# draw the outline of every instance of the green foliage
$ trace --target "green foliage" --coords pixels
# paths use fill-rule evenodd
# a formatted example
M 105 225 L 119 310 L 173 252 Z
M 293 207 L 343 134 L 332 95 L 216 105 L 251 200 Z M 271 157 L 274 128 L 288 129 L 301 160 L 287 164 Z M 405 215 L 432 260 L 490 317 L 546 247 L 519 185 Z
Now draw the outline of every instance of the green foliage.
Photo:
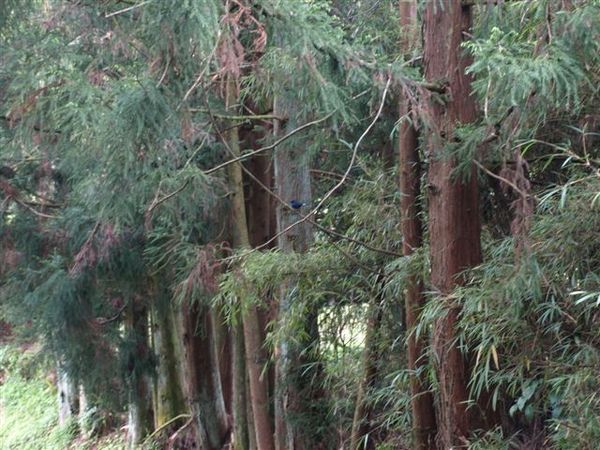
M 56 394 L 54 386 L 44 377 L 44 367 L 35 362 L 37 358 L 34 349 L 25 350 L 11 344 L 3 344 L 0 348 L 0 376 L 2 380 L 0 384 L 0 440 L 2 448 L 34 450 L 41 449 L 65 449 L 73 437 L 73 427 L 59 428 L 57 422 Z
M 469 450 L 509 450 L 515 446 L 513 445 L 518 445 L 518 443 L 505 436 L 501 428 L 496 428 L 476 437 L 474 441 L 469 444 Z
M 566 202 L 558 195 L 547 195 L 534 218 L 525 256 L 514 256 L 512 238 L 491 247 L 487 262 L 474 271 L 471 285 L 457 291 L 463 310 L 461 341 L 476 358 L 471 383 L 471 392 L 475 398 L 485 389 L 493 393 L 492 400 L 498 408 L 507 408 L 510 415 L 527 422 L 547 413 L 551 418 L 555 448 L 584 448 L 592 442 L 600 442 L 594 430 L 600 409 L 593 393 L 598 387 L 592 374 L 600 365 L 600 354 L 597 344 L 599 337 L 596 324 L 599 283 L 598 249 L 592 230 L 600 226 L 599 217 L 590 206 L 600 187 L 599 178 L 579 178 L 577 185 L 572 185 Z M 504 406 L 499 402 L 506 401 L 506 395 L 513 400 Z
M 483 97 L 486 105 L 500 112 L 514 106 L 524 109 L 533 94 L 545 105 L 569 110 L 579 103 L 578 84 L 585 80 L 585 73 L 580 61 L 560 42 L 547 46 L 536 55 L 536 41 L 531 37 L 512 30 L 504 33 L 499 28 L 494 28 L 485 40 L 468 41 L 464 46 L 475 55 L 475 61 L 468 70 L 479 80 L 472 85 L 476 92 Z
M 53 388 L 42 380 L 27 380 L 16 377 L 11 377 L 0 386 L 1 409 L 0 438 L 3 448 L 12 449 L 36 450 L 47 449 L 61 450 L 67 447 L 73 436 L 72 430 L 67 427 L 60 429 L 57 425 L 56 395 Z
M 307 340 L 306 314 L 318 308 L 319 346 L 322 362 L 329 420 L 340 430 L 350 430 L 370 305 L 383 317 L 376 337 L 377 377 L 368 395 L 382 448 L 397 448 L 410 442 L 409 385 L 403 350 L 409 332 L 427 336 L 444 307 L 433 292 L 416 330 L 403 330 L 402 304 L 408 276 L 417 275 L 428 285 L 429 267 L 427 243 L 410 257 L 400 257 L 399 198 L 392 170 L 380 162 L 396 119 L 395 99 L 385 106 L 384 118 L 366 138 L 347 180 L 317 213 L 316 244 L 305 254 L 283 254 L 276 250 L 228 255 L 228 189 L 224 171 L 207 172 L 230 156 L 221 138 L 233 114 L 270 114 L 275 99 L 289 129 L 331 114 L 331 119 L 296 135 L 275 151 L 302 147 L 308 160 L 317 162 L 312 186 L 317 200 L 327 193 L 347 169 L 353 147 L 378 105 L 382 80 L 389 76 L 419 100 L 422 67 L 418 55 L 400 55 L 397 2 L 255 1 L 249 9 L 215 0 L 65 2 L 8 0 L 0 4 L 0 169 L 0 289 L 2 314 L 24 335 L 40 339 L 51 363 L 61 362 L 75 379 L 84 384 L 92 400 L 121 413 L 131 378 L 153 373 L 154 359 L 136 357 L 140 336 L 125 334 L 125 313 L 134 301 L 149 309 L 187 300 L 222 308 L 229 323 L 237 321 L 243 309 L 256 305 L 267 308 L 289 283 L 290 319 L 267 330 L 270 350 L 282 339 L 301 346 Z M 468 273 L 468 282 L 451 295 L 462 308 L 459 343 L 472 362 L 471 399 L 487 391 L 512 428 L 491 430 L 474 438 L 470 448 L 502 449 L 529 442 L 531 430 L 541 424 L 552 448 L 593 448 L 600 439 L 598 391 L 600 274 L 598 237 L 600 197 L 597 113 L 600 58 L 600 1 L 500 1 L 476 8 L 476 27 L 464 50 L 472 55 L 473 89 L 481 107 L 480 121 L 458 125 L 445 154 L 456 161 L 456 180 L 472 175 L 476 160 L 484 215 L 484 264 Z M 50 435 L 47 448 L 65 448 L 72 435 L 56 429 L 51 390 L 41 383 L 25 380 L 37 366 L 2 355 L 10 380 L 0 387 L 10 419 L 0 431 L 11 447 L 38 448 L 40 435 Z M 224 97 L 226 78 L 232 78 L 239 96 L 226 106 Z M 423 369 L 435 386 L 434 369 L 429 365 Z M 263 144 L 274 141 L 267 131 Z M 31 444 L 22 440 L 30 429 Z M 21 413 L 30 407 L 27 423 Z

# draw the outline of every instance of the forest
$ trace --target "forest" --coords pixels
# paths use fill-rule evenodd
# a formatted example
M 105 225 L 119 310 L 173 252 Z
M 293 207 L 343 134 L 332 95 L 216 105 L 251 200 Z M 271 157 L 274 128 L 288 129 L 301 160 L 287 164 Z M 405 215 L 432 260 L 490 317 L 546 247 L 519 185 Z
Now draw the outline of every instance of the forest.
M 199 450 L 594 450 L 600 448 L 600 41 L 600 0 L 1 0 L 0 5 L 0 448 L 10 450 L 140 449 Z

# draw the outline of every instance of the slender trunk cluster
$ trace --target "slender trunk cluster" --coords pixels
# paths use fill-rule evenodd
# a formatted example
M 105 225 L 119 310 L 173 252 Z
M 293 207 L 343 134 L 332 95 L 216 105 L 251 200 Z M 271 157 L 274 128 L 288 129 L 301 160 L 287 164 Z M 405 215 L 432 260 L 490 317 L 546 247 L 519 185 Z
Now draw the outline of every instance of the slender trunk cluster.
M 245 354 L 245 365 L 247 370 L 251 408 L 247 417 L 251 418 L 253 427 L 249 430 L 250 441 L 255 440 L 257 448 L 268 450 L 274 449 L 273 435 L 271 418 L 269 414 L 269 403 L 267 379 L 263 374 L 263 368 L 267 359 L 264 353 L 259 308 L 255 305 L 249 305 L 242 310 L 242 323 Z M 244 192 L 242 167 L 240 162 L 229 166 L 229 179 L 231 190 L 233 243 L 235 248 L 246 250 L 250 248 L 250 242 Z M 231 154 L 234 159 L 240 155 L 240 142 L 238 128 L 234 127 L 228 133 L 228 144 Z M 232 105 L 234 90 L 233 83 L 229 82 L 227 103 Z M 235 383 L 242 383 L 241 375 L 237 374 Z M 243 337 L 238 336 L 239 344 Z M 238 385 L 237 390 L 241 391 L 242 387 Z M 238 405 L 241 410 L 242 405 Z
M 191 415 L 196 438 L 199 442 L 200 448 L 210 450 L 222 448 L 228 436 L 229 426 L 224 404 L 221 383 L 219 365 L 217 357 L 212 324 L 211 314 L 208 308 L 184 303 L 177 311 L 177 327 L 180 331 L 184 365 L 183 383 L 187 401 L 188 410 Z

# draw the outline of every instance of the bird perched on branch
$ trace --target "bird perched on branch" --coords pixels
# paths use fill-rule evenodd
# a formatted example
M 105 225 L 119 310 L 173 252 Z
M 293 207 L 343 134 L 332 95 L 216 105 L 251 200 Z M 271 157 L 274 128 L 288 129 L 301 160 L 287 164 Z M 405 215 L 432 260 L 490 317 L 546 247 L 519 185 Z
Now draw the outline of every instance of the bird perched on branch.
M 306 203 L 295 199 L 290 201 L 290 206 L 293 208 L 291 209 L 297 210 L 306 205 Z

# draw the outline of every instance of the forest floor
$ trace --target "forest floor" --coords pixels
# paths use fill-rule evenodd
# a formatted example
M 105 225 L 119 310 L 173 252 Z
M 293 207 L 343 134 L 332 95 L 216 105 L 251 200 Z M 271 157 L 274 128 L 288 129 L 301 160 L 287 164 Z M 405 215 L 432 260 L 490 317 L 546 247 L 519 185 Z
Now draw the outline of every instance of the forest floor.
M 123 438 L 123 433 L 113 433 L 105 436 L 84 441 L 75 437 L 76 426 L 58 426 L 57 394 L 51 372 L 45 368 L 38 345 L 16 345 L 4 338 L 0 344 L 0 450 L 120 450 L 126 448 Z

